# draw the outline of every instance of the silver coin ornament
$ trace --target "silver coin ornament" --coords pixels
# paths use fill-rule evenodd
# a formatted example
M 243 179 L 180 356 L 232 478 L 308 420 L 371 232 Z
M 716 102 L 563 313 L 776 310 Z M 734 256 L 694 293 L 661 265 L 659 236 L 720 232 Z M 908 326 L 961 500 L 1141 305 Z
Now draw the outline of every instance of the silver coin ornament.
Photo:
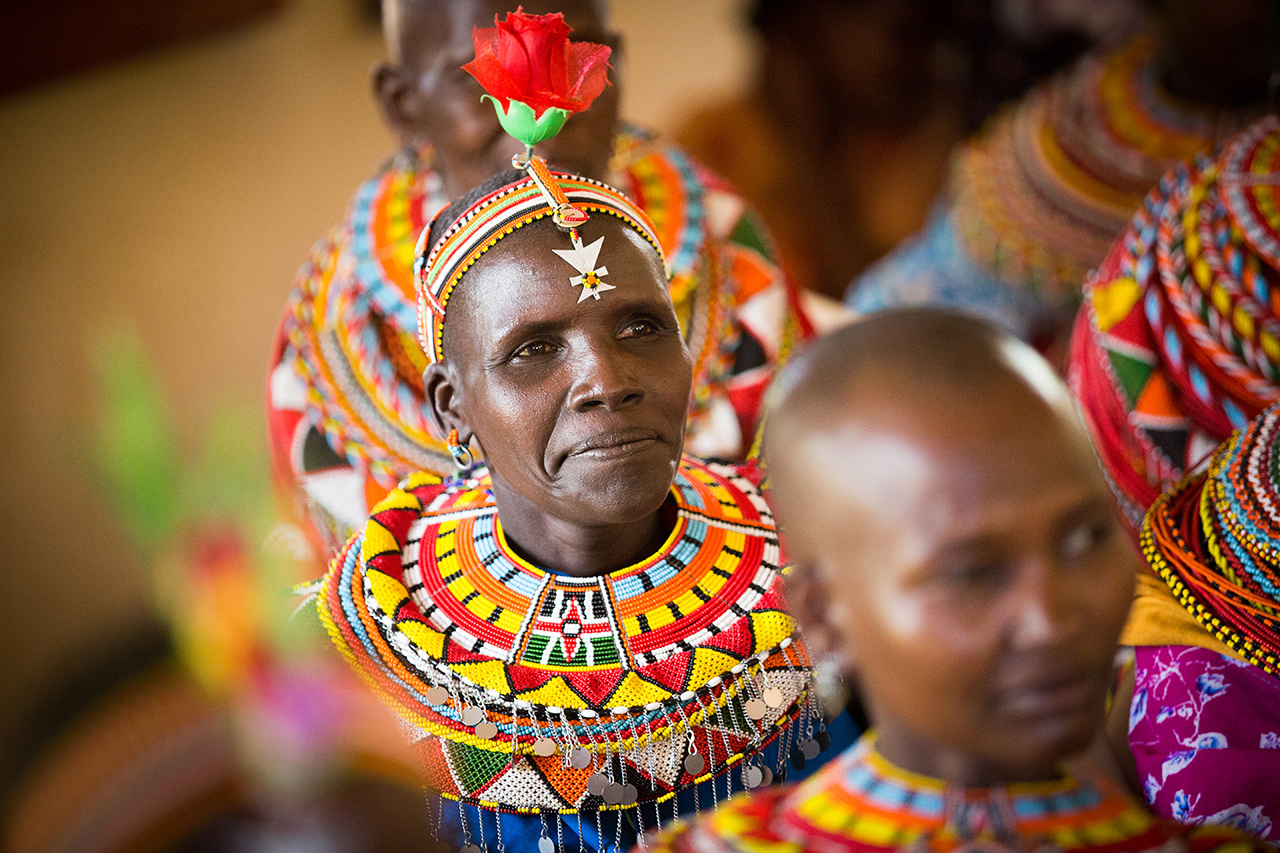
M 602 796 L 607 805 L 616 806 L 621 804 L 623 795 L 623 785 L 612 783 L 605 788 Z
M 579 770 L 584 769 L 589 766 L 591 760 L 591 756 L 589 751 L 581 747 L 575 747 L 570 754 L 569 759 L 570 766 Z
M 490 740 L 497 736 L 498 730 L 497 726 L 491 721 L 485 720 L 475 727 L 475 732 L 476 736 L 484 740 Z
M 586 785 L 588 792 L 595 796 L 603 796 L 610 783 L 609 779 L 603 773 L 594 773 L 588 780 Z
M 634 806 L 638 800 L 638 788 L 631 782 L 621 786 L 620 804 L 624 806 Z
M 775 687 L 768 687 L 762 693 L 761 697 L 766 705 L 770 708 L 775 709 L 782 707 L 785 698 L 781 690 Z
M 813 739 L 808 739 L 801 744 L 801 750 L 806 760 L 813 760 L 820 754 L 821 749 L 817 741 Z
M 475 727 L 485 718 L 483 712 L 480 708 L 473 706 L 469 706 L 463 710 L 461 717 L 461 721 L 466 725 Z
M 549 838 L 543 837 L 538 840 L 538 847 L 539 853 L 555 853 L 555 843 Z
M 425 694 L 426 701 L 433 705 L 443 705 L 448 701 L 450 694 L 444 687 L 435 686 L 428 689 Z
M 691 775 L 696 777 L 704 772 L 706 766 L 706 762 L 703 756 L 698 753 L 690 753 L 684 760 L 683 765 L 685 770 Z
M 773 772 L 767 765 L 761 767 L 763 778 L 761 784 L 763 786 L 767 786 L 773 783 L 774 776 Z
M 468 844 L 459 849 L 459 853 L 481 853 L 481 850 L 479 846 L 474 844 Z
M 744 703 L 744 710 L 747 716 L 753 720 L 761 720 L 767 712 L 767 707 L 764 701 L 758 698 L 753 697 Z
M 757 788 L 763 784 L 764 774 L 760 767 L 751 764 L 744 771 L 744 784 L 749 788 Z
M 533 751 L 535 755 L 542 757 L 548 757 L 554 755 L 557 750 L 557 746 L 551 738 L 543 737 L 535 741 L 533 745 Z
M 827 751 L 830 747 L 831 742 L 829 733 L 825 730 L 819 732 L 815 735 L 815 739 L 818 744 L 820 750 L 823 752 Z

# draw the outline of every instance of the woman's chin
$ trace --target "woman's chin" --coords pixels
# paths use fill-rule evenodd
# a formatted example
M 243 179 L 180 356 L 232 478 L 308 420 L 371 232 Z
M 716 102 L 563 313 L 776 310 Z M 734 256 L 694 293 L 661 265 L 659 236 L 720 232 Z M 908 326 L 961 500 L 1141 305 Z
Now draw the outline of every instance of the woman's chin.
M 561 468 L 560 494 L 569 499 L 565 502 L 571 505 L 571 517 L 580 522 L 591 524 L 625 524 L 638 522 L 657 512 L 670 494 L 675 468 L 669 460 L 655 457 L 632 456 L 627 458 L 587 462 Z

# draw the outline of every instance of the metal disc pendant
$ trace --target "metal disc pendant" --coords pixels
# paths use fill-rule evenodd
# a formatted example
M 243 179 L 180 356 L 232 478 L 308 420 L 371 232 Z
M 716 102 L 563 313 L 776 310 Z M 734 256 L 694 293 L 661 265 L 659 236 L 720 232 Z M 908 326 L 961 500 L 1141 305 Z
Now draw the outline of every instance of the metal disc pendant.
M 824 730 L 819 732 L 815 735 L 815 739 L 819 747 L 820 751 L 824 752 L 830 748 L 830 736 L 828 732 Z
M 753 720 L 762 720 L 768 710 L 765 702 L 758 698 L 751 698 L 744 703 L 744 709 L 747 716 Z
M 589 777 L 586 785 L 588 792 L 595 796 L 603 796 L 610 784 L 608 777 L 598 772 Z
M 425 694 L 426 701 L 433 705 L 443 705 L 448 701 L 450 694 L 444 687 L 435 686 L 428 689 Z
M 766 765 L 761 767 L 763 778 L 761 784 L 763 786 L 767 786 L 773 783 L 774 775 L 773 771 Z
M 803 751 L 800 745 L 796 745 L 792 750 L 790 755 L 792 766 L 798 771 L 802 771 L 806 764 L 806 759 Z
M 782 707 L 785 698 L 781 690 L 775 687 L 768 687 L 762 693 L 762 698 L 765 704 L 769 707 L 775 709 Z
M 482 853 L 480 847 L 475 844 L 468 844 L 461 847 L 459 853 Z
M 538 847 L 539 853 L 555 853 L 555 843 L 549 838 L 543 837 L 538 840 Z
M 533 751 L 535 755 L 542 757 L 548 757 L 554 755 L 557 750 L 557 746 L 551 738 L 543 737 L 535 741 L 533 745 Z
M 638 800 L 638 789 L 634 784 L 628 783 L 621 787 L 620 804 L 627 807 L 634 806 Z
M 706 766 L 706 762 L 703 756 L 698 753 L 690 753 L 684 760 L 683 765 L 685 770 L 691 775 L 696 777 L 704 772 Z
M 570 766 L 579 770 L 587 768 L 591 761 L 591 756 L 589 751 L 581 747 L 575 747 L 570 754 L 569 758 Z
M 820 754 L 821 750 L 817 741 L 813 739 L 807 739 L 800 746 L 806 760 L 813 760 Z
M 622 800 L 624 786 L 615 783 L 611 783 L 604 789 L 603 798 L 607 805 L 616 806 L 621 804 Z
M 744 783 L 747 787 L 753 789 L 763 785 L 764 774 L 760 767 L 751 764 L 744 771 Z
M 466 725 L 475 727 L 485 718 L 483 712 L 480 708 L 473 706 L 469 706 L 463 710 L 461 717 L 461 721 Z
M 485 720 L 475 727 L 475 732 L 476 736 L 484 740 L 490 740 L 497 736 L 498 730 L 497 726 L 491 721 Z

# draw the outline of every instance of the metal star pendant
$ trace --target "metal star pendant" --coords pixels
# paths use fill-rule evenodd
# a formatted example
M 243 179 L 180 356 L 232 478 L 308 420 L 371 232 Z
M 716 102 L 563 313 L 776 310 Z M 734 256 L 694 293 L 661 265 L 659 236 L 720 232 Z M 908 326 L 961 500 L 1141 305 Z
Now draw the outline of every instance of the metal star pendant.
M 603 241 L 603 236 L 584 248 L 580 238 L 575 236 L 573 240 L 574 248 L 565 250 L 553 249 L 554 252 L 578 271 L 579 275 L 570 277 L 571 286 L 582 286 L 583 290 L 578 299 L 578 304 L 590 296 L 598 300 L 603 291 L 615 289 L 613 285 L 604 282 L 601 278 L 609 272 L 605 266 L 595 267 Z

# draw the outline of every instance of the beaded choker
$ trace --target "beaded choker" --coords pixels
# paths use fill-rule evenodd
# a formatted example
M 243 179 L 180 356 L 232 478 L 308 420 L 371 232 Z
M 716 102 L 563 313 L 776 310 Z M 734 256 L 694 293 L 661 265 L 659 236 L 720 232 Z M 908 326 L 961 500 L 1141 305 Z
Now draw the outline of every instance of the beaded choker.
M 1231 140 L 1218 161 L 1201 160 L 1192 167 L 1179 167 L 1160 181 L 1098 270 L 1086 282 L 1086 321 L 1077 324 L 1072 360 L 1072 380 L 1099 453 L 1134 529 L 1158 494 L 1203 460 L 1222 440 L 1280 397 L 1280 298 L 1275 261 L 1280 258 L 1280 220 L 1274 202 L 1275 183 L 1280 179 L 1280 123 L 1272 116 L 1256 123 Z
M 875 735 L 870 732 L 844 754 L 794 789 L 773 790 L 735 799 L 693 826 L 675 826 L 649 840 L 650 853 L 806 853 L 813 851 L 877 853 L 979 853 L 1063 853 L 1070 850 L 1115 853 L 1162 850 L 1209 851 L 1237 842 L 1239 850 L 1255 849 L 1231 828 L 1218 826 L 1188 828 L 1154 818 L 1137 802 L 1101 779 L 1065 777 L 1057 781 L 1013 784 L 990 788 L 961 788 L 896 767 L 875 750 Z
M 416 732 L 429 787 L 483 809 L 531 814 L 626 808 L 668 800 L 681 790 L 734 769 L 750 787 L 767 783 L 773 773 L 754 758 L 763 746 L 783 734 L 803 752 L 814 737 L 817 710 L 809 694 L 810 662 L 780 595 L 779 545 L 773 518 L 759 490 L 740 470 L 684 458 L 672 490 L 678 520 L 663 548 L 640 564 L 600 577 L 576 578 L 546 573 L 516 555 L 505 539 L 483 468 L 462 482 L 415 475 L 391 493 L 335 562 L 323 582 L 320 612 L 341 651 Z
M 1087 57 L 1003 112 L 976 144 L 967 145 L 959 154 L 953 176 L 954 201 L 952 216 L 966 255 L 992 276 L 1004 282 L 1074 306 L 1079 300 L 1079 284 L 1089 269 L 1097 265 L 1144 195 L 1166 170 L 1197 155 L 1213 153 L 1228 136 L 1264 112 L 1262 105 L 1239 110 L 1218 109 L 1176 100 L 1164 92 L 1159 83 L 1153 39 L 1141 36 L 1118 50 Z
M 1228 441 L 1213 455 L 1207 470 L 1189 478 L 1158 499 L 1149 512 L 1142 531 L 1141 547 L 1150 565 L 1171 588 L 1179 601 L 1204 627 L 1247 660 L 1274 675 L 1280 675 L 1280 457 L 1275 453 L 1280 440 L 1280 407 L 1273 407 Z

